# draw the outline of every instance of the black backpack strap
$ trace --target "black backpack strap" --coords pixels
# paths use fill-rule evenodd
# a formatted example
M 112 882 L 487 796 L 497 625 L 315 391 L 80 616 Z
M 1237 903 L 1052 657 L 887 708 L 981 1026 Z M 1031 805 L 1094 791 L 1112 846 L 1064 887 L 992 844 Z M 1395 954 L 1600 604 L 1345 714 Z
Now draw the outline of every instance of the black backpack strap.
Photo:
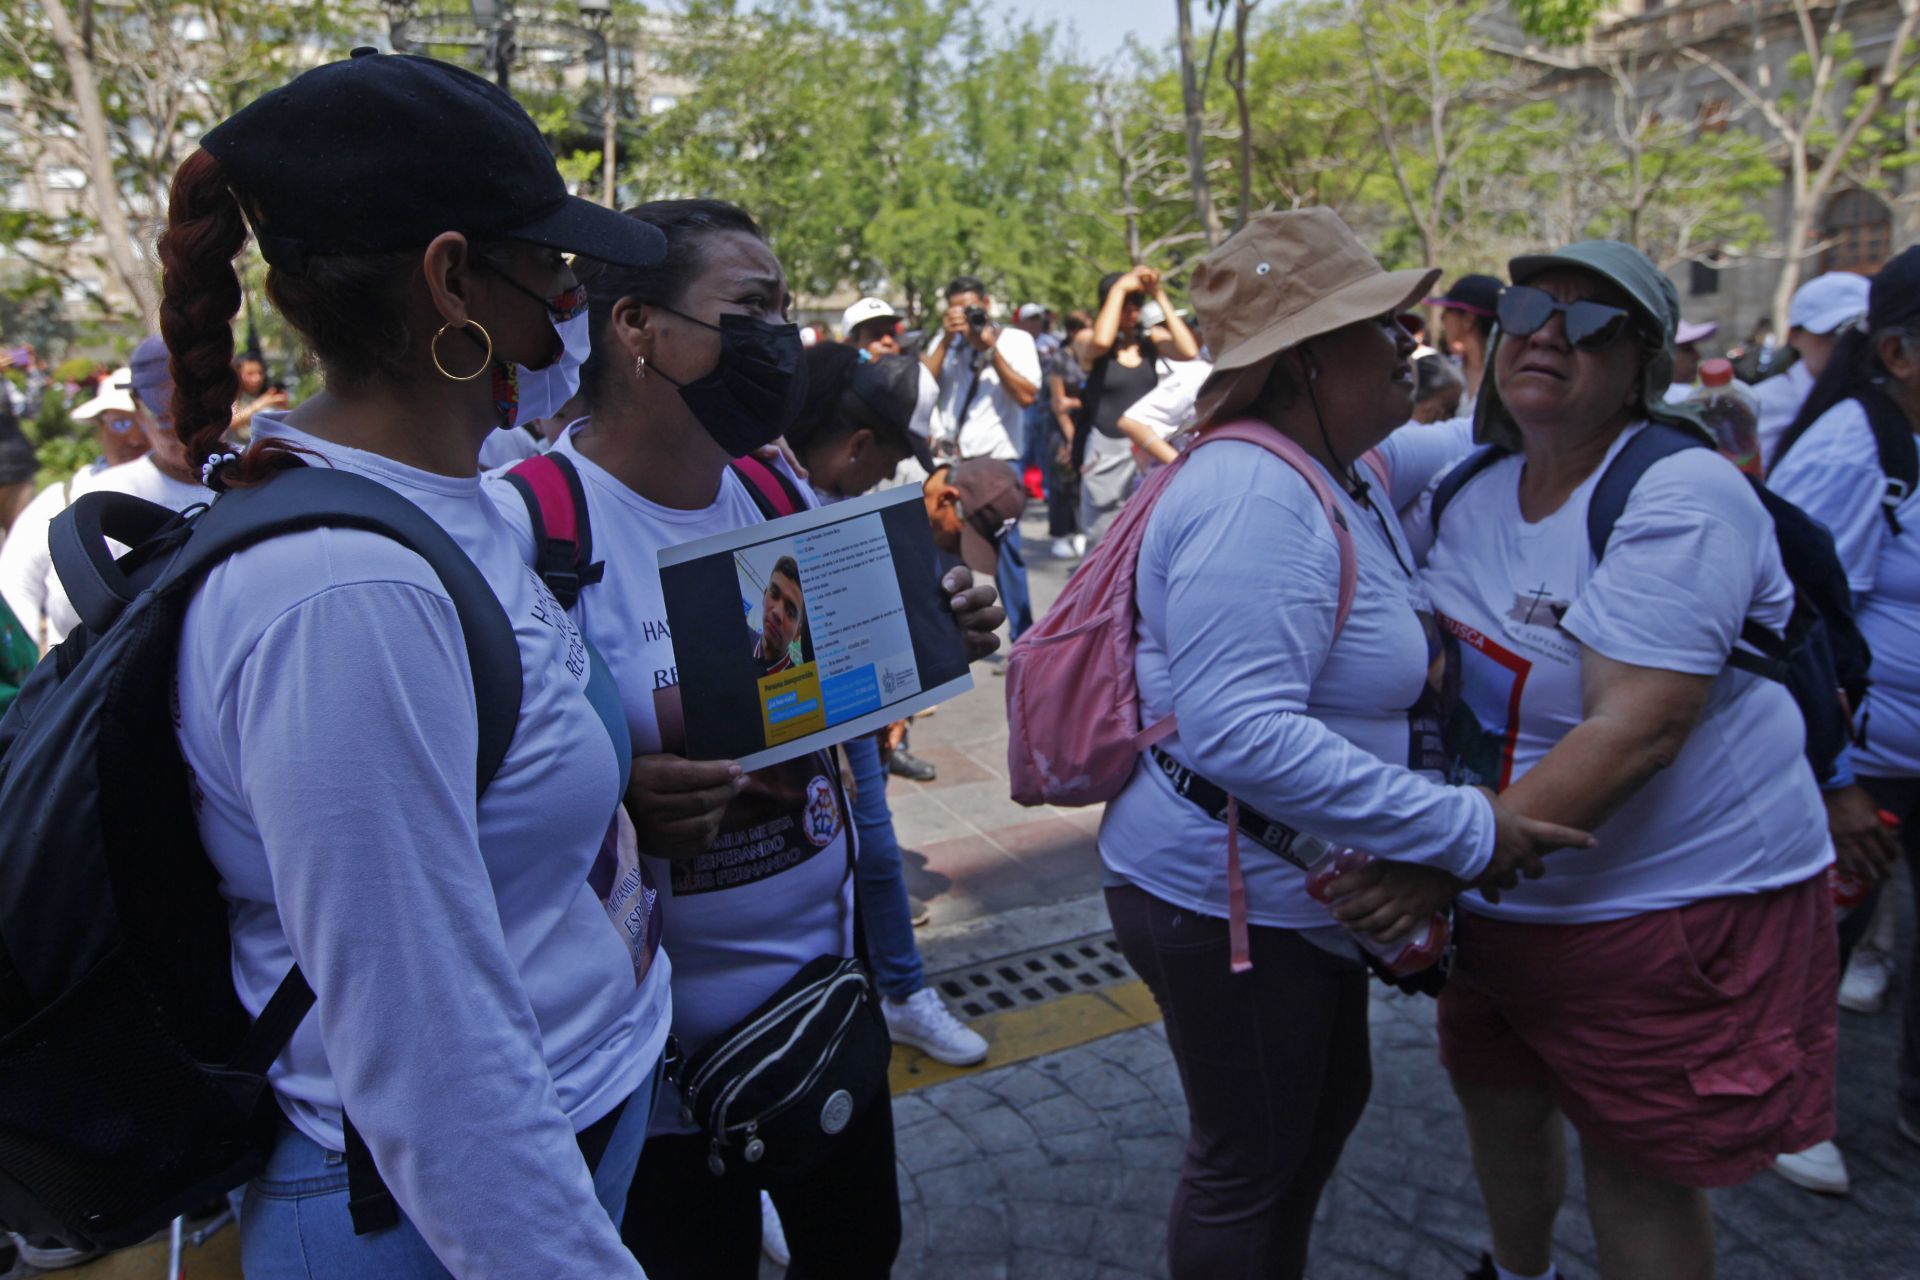
M 1588 506 L 1587 525 L 1590 550 L 1597 564 L 1603 557 L 1614 528 L 1624 512 L 1637 481 L 1656 463 L 1688 449 L 1710 447 L 1701 439 L 1688 431 L 1659 422 L 1650 422 L 1617 453 L 1597 482 Z M 1739 639 L 1756 652 L 1734 648 L 1728 656 L 1729 665 L 1784 684 L 1791 663 L 1792 643 L 1750 617 L 1743 621 Z
M 1487 445 L 1471 453 L 1443 476 L 1435 488 L 1429 511 L 1429 535 L 1436 535 L 1442 513 L 1464 486 L 1476 476 L 1507 454 L 1507 450 L 1495 445 Z
M 765 520 L 772 520 L 806 510 L 807 505 L 792 480 L 779 467 L 770 465 L 751 455 L 733 459 L 728 468 L 744 486 Z
M 483 792 L 504 759 L 518 722 L 523 676 L 511 624 L 493 591 L 466 553 L 431 517 L 399 493 L 371 479 L 325 467 L 304 467 L 285 471 L 264 484 L 224 493 L 194 524 L 190 540 L 167 568 L 161 591 L 192 590 L 210 569 L 246 547 L 283 535 L 320 528 L 358 528 L 390 538 L 427 560 L 451 598 L 460 621 L 475 688 L 478 713 L 477 792 Z
M 1856 396 L 1867 416 L 1875 441 L 1879 464 L 1886 481 L 1881 503 L 1882 512 L 1892 534 L 1898 536 L 1904 531 L 1896 512 L 1920 481 L 1920 447 L 1916 446 L 1913 429 L 1904 412 L 1883 392 L 1876 388 L 1867 388 Z
M 229 1065 L 234 1069 L 263 1077 L 315 1001 L 314 993 L 297 965 L 291 969 L 254 1022 Z M 342 1112 L 342 1122 L 349 1195 L 348 1206 L 356 1236 L 368 1234 L 398 1225 L 400 1218 L 398 1206 L 377 1169 L 370 1152 L 351 1119 Z
M 140 588 L 108 551 L 108 538 L 135 548 L 153 543 L 170 524 L 175 526 L 183 540 L 187 526 L 183 516 L 164 506 L 131 495 L 114 492 L 85 493 L 53 519 L 48 531 L 49 554 L 64 591 L 82 624 L 91 632 L 103 633 L 139 593 Z
M 605 562 L 594 562 L 589 508 L 578 470 L 564 454 L 549 452 L 524 460 L 506 473 L 505 479 L 520 494 L 529 512 L 536 552 L 536 570 L 564 609 L 572 609 L 584 587 L 603 580 Z
M 1624 512 L 1634 487 L 1652 465 L 1683 450 L 1709 447 L 1702 439 L 1678 428 L 1659 422 L 1650 422 L 1614 456 L 1597 482 L 1588 507 L 1587 528 L 1590 549 L 1596 563 L 1602 559 L 1613 529 Z

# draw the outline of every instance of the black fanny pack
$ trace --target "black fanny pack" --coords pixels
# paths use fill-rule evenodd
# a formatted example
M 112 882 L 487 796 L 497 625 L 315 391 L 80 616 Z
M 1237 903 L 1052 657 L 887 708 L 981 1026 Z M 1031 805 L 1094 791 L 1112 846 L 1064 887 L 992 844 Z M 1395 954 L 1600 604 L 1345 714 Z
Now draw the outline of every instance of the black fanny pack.
M 732 1160 L 776 1176 L 805 1175 L 829 1157 L 841 1133 L 881 1098 L 887 1086 L 891 1043 L 871 980 L 861 959 L 826 955 L 813 960 L 734 1029 L 678 1069 L 683 1122 L 696 1123 L 709 1140 L 708 1168 L 718 1178 Z
M 697 1125 L 709 1140 L 708 1168 L 716 1178 L 725 1175 L 729 1162 L 739 1162 L 779 1178 L 806 1174 L 832 1154 L 841 1134 L 886 1094 L 892 1044 L 867 966 L 863 925 L 855 883 L 852 917 L 855 956 L 823 955 L 813 959 L 747 1017 L 692 1058 L 681 1062 L 675 1049 L 668 1052 L 667 1075 L 681 1091 L 681 1122 Z M 849 884 L 853 881 L 855 836 L 844 790 L 838 786 L 837 753 L 832 771 L 847 827 Z

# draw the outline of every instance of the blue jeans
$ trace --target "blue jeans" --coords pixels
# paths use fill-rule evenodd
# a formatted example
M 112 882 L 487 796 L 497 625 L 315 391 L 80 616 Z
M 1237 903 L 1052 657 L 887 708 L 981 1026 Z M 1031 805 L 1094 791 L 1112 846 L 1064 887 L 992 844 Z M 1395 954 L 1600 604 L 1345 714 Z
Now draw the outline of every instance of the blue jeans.
M 1034 624 L 1027 572 L 1022 552 L 1020 522 L 1016 519 L 1007 529 L 998 546 L 998 566 L 996 581 L 1009 622 L 1010 639 L 1018 639 L 1022 632 Z M 1016 482 L 1025 494 L 1024 481 L 1018 462 L 1007 462 L 1014 471 Z
M 854 779 L 853 819 L 858 832 L 857 884 L 869 959 L 876 983 L 887 996 L 903 1000 L 925 986 L 923 967 L 913 933 L 909 901 L 903 877 L 902 856 L 886 798 L 887 775 L 876 739 L 870 733 L 843 744 Z
M 1025 437 L 1020 460 L 1022 471 L 1036 467 L 1042 474 L 1043 492 L 1051 488 L 1049 457 L 1049 439 L 1054 423 L 1050 401 L 1043 397 L 1023 411 L 1022 417 Z
M 397 1227 L 356 1237 L 348 1205 L 348 1177 L 344 1155 L 327 1150 L 284 1122 L 265 1169 L 247 1185 L 240 1221 L 243 1270 L 248 1280 L 351 1280 L 377 1276 L 385 1280 L 451 1280 L 451 1276 L 404 1213 Z M 594 1191 L 617 1229 L 621 1222 L 662 1075 L 658 1063 L 651 1076 L 630 1096 L 594 1174 Z

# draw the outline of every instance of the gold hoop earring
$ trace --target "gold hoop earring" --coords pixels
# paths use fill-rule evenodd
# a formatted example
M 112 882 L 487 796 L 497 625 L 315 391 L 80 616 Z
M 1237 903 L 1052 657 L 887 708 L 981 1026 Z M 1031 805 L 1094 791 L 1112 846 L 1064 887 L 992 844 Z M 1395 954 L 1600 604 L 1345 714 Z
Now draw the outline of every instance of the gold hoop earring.
M 478 368 L 470 374 L 463 376 L 452 374 L 446 369 L 437 352 L 437 344 L 440 338 L 450 330 L 456 328 L 450 322 L 443 324 L 430 341 L 430 355 L 436 368 L 444 377 L 457 382 L 469 381 L 478 377 L 490 367 L 493 353 L 493 346 L 490 335 L 484 327 L 477 322 L 469 321 L 466 324 L 478 330 L 486 341 L 486 351 Z
M 635 376 L 637 380 L 644 380 L 646 377 L 646 361 L 644 355 L 636 356 L 635 367 Z

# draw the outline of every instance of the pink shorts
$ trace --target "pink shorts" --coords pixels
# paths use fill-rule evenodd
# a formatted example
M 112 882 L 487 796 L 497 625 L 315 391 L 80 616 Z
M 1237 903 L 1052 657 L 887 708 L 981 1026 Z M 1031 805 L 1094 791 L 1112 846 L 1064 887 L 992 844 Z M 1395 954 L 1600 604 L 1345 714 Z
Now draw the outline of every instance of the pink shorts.
M 1656 1176 L 1697 1188 L 1735 1185 L 1768 1166 L 1778 1153 L 1802 1150 L 1834 1135 L 1838 949 L 1826 875 L 1763 894 L 1722 897 L 1603 923 L 1566 925 L 1517 923 L 1471 914 L 1461 919 L 1455 968 L 1438 1004 L 1442 1064 L 1459 1079 L 1490 1086 L 1550 1087 L 1583 1141 L 1621 1152 Z

